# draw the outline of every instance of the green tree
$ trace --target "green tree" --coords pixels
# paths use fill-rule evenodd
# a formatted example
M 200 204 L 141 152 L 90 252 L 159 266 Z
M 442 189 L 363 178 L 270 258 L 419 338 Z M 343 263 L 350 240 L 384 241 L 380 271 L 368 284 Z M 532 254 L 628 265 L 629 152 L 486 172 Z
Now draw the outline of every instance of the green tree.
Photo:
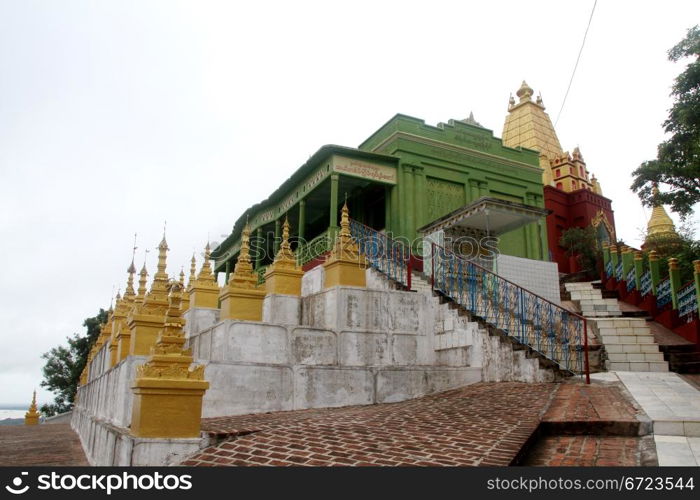
M 573 227 L 568 229 L 563 232 L 559 242 L 559 245 L 566 249 L 569 256 L 577 256 L 578 262 L 582 270 L 591 275 L 595 274 L 599 258 L 598 253 L 598 243 L 596 229 L 591 226 L 584 228 Z
M 97 315 L 84 320 L 83 325 L 86 329 L 84 336 L 76 333 L 71 337 L 67 337 L 67 345 L 60 345 L 43 354 L 42 358 L 46 360 L 43 370 L 44 379 L 40 385 L 54 392 L 54 403 L 45 404 L 41 407 L 41 411 L 44 415 L 49 416 L 67 411 L 72 408 L 79 379 L 87 360 L 90 350 L 100 334 L 101 326 L 107 319 L 107 311 L 101 308 Z
M 694 271 L 693 260 L 700 260 L 700 242 L 695 237 L 695 233 L 694 228 L 690 222 L 687 222 L 679 228 L 677 237 L 664 236 L 648 237 L 645 241 L 645 251 L 655 250 L 662 262 L 662 274 L 667 274 L 667 262 L 669 258 L 673 257 L 678 259 L 679 263 L 681 282 L 684 283 L 693 280 Z
M 668 52 L 669 60 L 676 62 L 685 57 L 693 58 L 686 68 L 675 80 L 671 94 L 674 99 L 674 103 L 664 124 L 664 129 L 672 137 L 658 145 L 657 159 L 644 162 L 632 173 L 634 180 L 631 188 L 640 198 L 645 205 L 652 206 L 656 203 L 671 205 L 672 210 L 684 218 L 692 213 L 694 204 L 700 202 L 700 29 L 697 25 L 689 29 L 686 37 Z M 656 194 L 653 189 L 656 184 L 668 188 Z

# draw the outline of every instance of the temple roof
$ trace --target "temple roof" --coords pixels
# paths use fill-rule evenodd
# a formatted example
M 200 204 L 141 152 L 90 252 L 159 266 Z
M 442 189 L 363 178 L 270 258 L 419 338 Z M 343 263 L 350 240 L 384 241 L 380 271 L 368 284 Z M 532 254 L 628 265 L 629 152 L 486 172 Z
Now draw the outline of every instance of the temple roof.
M 502 137 L 504 145 L 515 147 L 519 146 L 537 150 L 549 160 L 562 155 L 563 151 L 549 116 L 545 111 L 545 108 L 539 96 L 536 102 L 531 99 L 533 91 L 524 80 L 517 94 L 520 100 L 517 104 L 511 97 L 508 115 L 505 122 Z M 541 166 L 548 168 L 549 164 Z

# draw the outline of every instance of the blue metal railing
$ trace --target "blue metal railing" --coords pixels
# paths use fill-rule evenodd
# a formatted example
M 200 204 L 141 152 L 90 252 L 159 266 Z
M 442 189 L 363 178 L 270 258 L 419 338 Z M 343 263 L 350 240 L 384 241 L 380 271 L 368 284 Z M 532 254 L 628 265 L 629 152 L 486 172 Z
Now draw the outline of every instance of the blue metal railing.
M 396 282 L 404 286 L 407 290 L 411 290 L 411 255 L 410 248 L 405 244 L 392 238 L 388 235 L 371 228 L 351 218 L 350 223 L 350 233 L 358 245 L 360 253 L 366 258 L 370 266 L 381 272 Z
M 297 265 L 302 266 L 330 250 L 331 250 L 332 246 L 331 236 L 328 230 L 327 230 L 322 233 L 307 243 L 300 245 L 296 252 L 297 261 Z
M 632 290 L 636 288 L 636 276 L 634 268 L 631 268 L 627 274 L 626 279 L 626 286 L 627 292 L 631 292 Z
M 679 289 L 677 296 L 678 304 L 678 312 L 679 318 L 685 318 L 686 316 L 690 317 L 694 313 L 698 312 L 698 301 L 696 297 L 695 282 L 690 282 Z
M 561 368 L 575 374 L 586 374 L 586 383 L 590 383 L 586 319 L 495 274 L 479 265 L 433 243 L 431 257 L 431 270 L 433 287 L 474 315 L 502 331 L 521 344 L 527 346 L 556 364 Z
M 657 286 L 657 296 L 656 294 L 657 307 L 660 309 L 665 306 L 672 301 L 671 288 L 671 284 L 670 279 L 667 278 L 659 283 Z
M 651 271 L 647 270 L 641 277 L 641 289 L 640 291 L 642 296 L 645 296 L 652 292 L 652 282 Z

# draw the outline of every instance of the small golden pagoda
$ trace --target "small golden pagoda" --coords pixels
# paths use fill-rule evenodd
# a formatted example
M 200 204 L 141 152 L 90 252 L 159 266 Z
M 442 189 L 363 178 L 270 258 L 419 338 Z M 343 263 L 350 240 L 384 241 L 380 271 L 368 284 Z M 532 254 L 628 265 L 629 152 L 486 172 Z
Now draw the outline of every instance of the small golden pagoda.
M 292 295 L 297 296 L 301 295 L 301 282 L 304 273 L 301 268 L 297 266 L 295 254 L 293 252 L 289 241 L 290 229 L 288 219 L 285 219 L 283 226 L 283 234 L 280 249 L 275 257 L 274 261 L 269 267 L 265 275 L 265 285 L 267 294 L 273 294 Z
M 34 391 L 32 401 L 30 405 L 29 409 L 25 414 L 25 418 L 24 425 L 38 425 L 39 423 L 40 414 L 38 411 L 36 401 L 36 391 Z
M 203 393 L 209 388 L 209 383 L 204 380 L 204 366 L 200 365 L 190 368 L 193 361 L 190 349 L 183 349 L 186 340 L 183 331 L 184 322 L 181 317 L 181 288 L 179 283 L 172 283 L 169 304 L 163 326 L 157 338 L 155 345 L 151 347 L 149 361 L 137 368 L 136 378 L 132 386 L 134 394 L 131 428 L 131 433 L 136 437 L 163 438 L 180 438 L 199 437 Z
M 211 249 L 208 241 L 205 247 L 204 260 L 198 276 L 194 280 L 195 260 L 193 255 L 192 262 L 190 282 L 188 288 L 190 304 L 189 308 L 218 308 L 219 294 L 219 288 L 215 277 L 212 271 L 210 260 Z
M 358 246 L 351 235 L 350 229 L 349 210 L 346 202 L 342 209 L 341 224 L 341 228 L 335 240 L 333 248 L 324 265 L 325 275 L 324 287 L 329 288 L 335 286 L 349 286 L 366 287 L 366 277 L 365 270 L 367 266 L 365 258 L 360 255 Z
M 165 319 L 165 315 L 168 308 L 168 294 L 169 280 L 166 268 L 168 245 L 164 234 L 158 247 L 159 251 L 157 269 L 150 290 L 143 299 L 143 303 L 139 303 L 138 299 L 141 294 L 141 288 L 137 297 L 137 303 L 126 319 L 131 334 L 129 354 L 134 355 L 147 355 L 155 343 L 158 333 L 162 329 Z
M 675 225 L 661 203 L 655 203 L 653 207 L 651 216 L 647 226 L 647 234 L 645 240 L 645 246 L 654 240 L 679 240 L 680 237 L 676 231 Z M 654 198 L 660 192 L 656 185 L 653 189 Z
M 258 321 L 262 321 L 262 307 L 265 291 L 257 286 L 258 278 L 253 269 L 249 253 L 250 247 L 250 229 L 247 223 L 242 232 L 241 247 L 236 265 L 228 283 L 222 287 L 219 297 L 221 305 L 221 319 L 232 319 Z
M 132 254 L 132 260 L 130 265 L 127 270 L 128 276 L 126 289 L 124 295 L 121 300 L 121 304 L 118 303 L 115 312 L 115 321 L 112 334 L 114 347 L 113 355 L 110 356 L 111 366 L 115 365 L 125 358 L 129 354 L 130 340 L 130 332 L 128 326 L 127 318 L 136 303 L 137 296 L 133 287 L 136 270 L 134 263 L 134 257 Z M 143 271 L 144 273 L 143 292 L 145 295 L 145 278 L 147 274 L 144 267 Z

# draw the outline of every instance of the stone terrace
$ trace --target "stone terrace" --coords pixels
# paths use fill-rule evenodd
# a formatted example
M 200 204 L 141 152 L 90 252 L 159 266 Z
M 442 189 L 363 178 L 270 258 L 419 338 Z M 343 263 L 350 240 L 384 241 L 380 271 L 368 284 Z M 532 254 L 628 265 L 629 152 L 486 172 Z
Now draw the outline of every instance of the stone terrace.
M 303 465 L 308 466 L 353 465 L 360 466 L 505 466 L 514 462 L 520 451 L 535 433 L 557 387 L 553 384 L 504 383 L 479 383 L 460 389 L 398 403 L 319 410 L 308 410 L 237 416 L 203 420 L 203 427 L 213 435 L 235 435 L 234 439 L 206 449 L 185 461 L 181 465 L 236 466 L 262 465 L 279 466 Z
M 83 451 L 78 437 L 73 431 L 68 424 L 59 424 L 51 425 L 44 424 L 35 426 L 0 426 L 0 466 L 89 466 Z

